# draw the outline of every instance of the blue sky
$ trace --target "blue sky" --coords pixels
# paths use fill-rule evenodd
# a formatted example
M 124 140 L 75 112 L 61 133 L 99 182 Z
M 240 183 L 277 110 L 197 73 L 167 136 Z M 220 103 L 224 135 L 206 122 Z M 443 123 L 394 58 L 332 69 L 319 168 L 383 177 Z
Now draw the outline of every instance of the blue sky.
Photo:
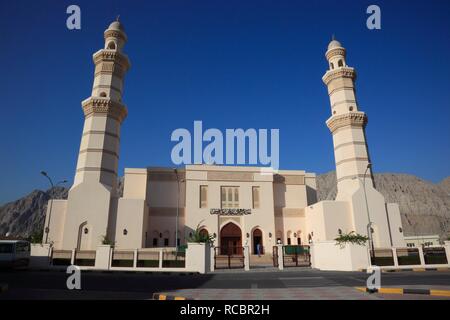
M 122 127 L 119 173 L 123 174 L 123 167 L 172 166 L 170 155 L 174 143 L 170 141 L 171 132 L 178 127 L 193 130 L 193 120 L 202 120 L 204 128 L 256 128 L 280 128 L 280 167 L 323 173 L 334 169 L 332 138 L 324 122 L 331 114 L 326 88 L 320 80 L 327 67 L 324 52 L 333 32 L 347 49 L 347 63 L 357 69 L 357 95 L 360 107 L 369 117 L 367 136 L 375 172 L 409 173 L 436 182 L 450 175 L 450 59 L 450 1 L 444 1 L 202 1 L 36 1 L 0 1 L 0 15 L 2 75 L 0 79 L 2 110 L 0 166 L 3 172 L 0 181 L 0 203 L 13 200 L 35 189 L 47 189 L 48 183 L 38 172 L 46 169 L 55 180 L 73 180 L 83 122 L 80 102 L 90 95 L 93 77 L 92 54 L 103 46 L 103 31 L 119 13 L 129 38 L 125 50 L 133 65 L 126 77 L 124 101 L 128 106 L 129 114 Z M 72 4 L 80 5 L 82 15 L 82 30 L 71 31 L 66 28 L 66 7 Z M 382 29 L 373 31 L 366 28 L 366 8 L 371 4 L 379 4 L 382 16 Z

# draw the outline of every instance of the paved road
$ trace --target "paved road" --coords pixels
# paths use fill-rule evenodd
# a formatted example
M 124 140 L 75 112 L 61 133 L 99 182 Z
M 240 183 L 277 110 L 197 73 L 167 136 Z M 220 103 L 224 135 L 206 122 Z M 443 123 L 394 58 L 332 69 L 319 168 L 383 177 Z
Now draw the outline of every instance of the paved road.
M 353 287 L 365 285 L 367 274 L 360 272 L 331 272 L 308 269 L 293 269 L 280 272 L 225 272 L 203 275 L 178 275 L 131 273 L 114 273 L 82 272 L 81 283 L 82 290 L 67 290 L 66 285 L 67 274 L 60 272 L 0 271 L 0 283 L 8 283 L 9 291 L 0 294 L 0 299 L 150 299 L 153 293 L 160 293 L 189 294 L 191 298 L 204 299 L 303 299 L 379 299 L 387 296 L 366 294 L 356 291 Z M 430 288 L 450 290 L 450 272 L 435 272 L 408 272 L 382 273 L 382 286 L 401 287 Z M 432 298 L 427 296 L 416 296 L 420 298 Z M 403 296 L 403 298 L 414 298 L 414 296 Z M 394 299 L 400 297 L 391 295 Z

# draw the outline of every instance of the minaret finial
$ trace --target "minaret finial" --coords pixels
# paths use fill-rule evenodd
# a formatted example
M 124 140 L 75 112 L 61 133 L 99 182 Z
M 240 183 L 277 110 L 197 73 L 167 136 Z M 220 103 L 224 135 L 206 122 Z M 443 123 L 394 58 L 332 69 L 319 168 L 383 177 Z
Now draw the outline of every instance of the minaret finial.
M 120 15 L 121 14 L 117 15 L 116 20 L 118 23 L 119 21 Z
M 335 39 L 335 34 L 333 32 L 332 37 L 332 41 L 336 40 Z

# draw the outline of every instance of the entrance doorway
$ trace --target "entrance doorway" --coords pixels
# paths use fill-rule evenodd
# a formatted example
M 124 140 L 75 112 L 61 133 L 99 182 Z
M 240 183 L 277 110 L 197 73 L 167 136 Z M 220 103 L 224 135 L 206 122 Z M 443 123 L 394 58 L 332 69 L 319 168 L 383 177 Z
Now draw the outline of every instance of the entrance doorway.
M 235 224 L 230 222 L 223 227 L 220 232 L 220 251 L 222 255 L 242 254 L 242 236 L 241 229 Z
M 259 229 L 255 229 L 253 232 L 253 254 L 258 254 L 258 244 L 260 248 L 259 251 L 260 254 L 264 254 L 263 246 L 263 242 L 262 231 Z

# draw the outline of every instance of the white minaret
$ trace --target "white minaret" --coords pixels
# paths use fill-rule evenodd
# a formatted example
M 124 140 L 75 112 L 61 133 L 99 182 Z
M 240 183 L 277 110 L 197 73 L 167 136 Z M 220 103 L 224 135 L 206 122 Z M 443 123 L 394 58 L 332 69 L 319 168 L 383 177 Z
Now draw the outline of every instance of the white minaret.
M 359 110 L 359 106 L 355 94 L 355 85 L 356 73 L 354 68 L 347 66 L 346 59 L 346 50 L 342 47 L 341 43 L 333 39 L 329 44 L 325 55 L 329 63 L 329 67 L 322 79 L 327 87 L 331 105 L 331 116 L 326 123 L 333 136 L 334 149 L 338 190 L 337 200 L 344 198 L 359 186 L 358 178 L 362 179 L 366 182 L 366 186 L 373 186 L 372 173 L 367 167 L 370 162 L 365 134 L 365 127 L 367 123 L 367 117 L 365 113 Z
M 121 23 L 117 20 L 110 24 L 104 35 L 105 43 L 104 48 L 96 52 L 93 56 L 95 66 L 93 86 L 91 96 L 82 102 L 85 119 L 74 182 L 68 197 L 66 218 L 63 236 L 63 248 L 92 249 L 101 243 L 103 236 L 112 237 L 111 232 L 116 214 L 117 198 L 116 192 L 121 124 L 127 114 L 127 108 L 122 102 L 124 76 L 130 66 L 129 59 L 122 51 L 127 38 Z

